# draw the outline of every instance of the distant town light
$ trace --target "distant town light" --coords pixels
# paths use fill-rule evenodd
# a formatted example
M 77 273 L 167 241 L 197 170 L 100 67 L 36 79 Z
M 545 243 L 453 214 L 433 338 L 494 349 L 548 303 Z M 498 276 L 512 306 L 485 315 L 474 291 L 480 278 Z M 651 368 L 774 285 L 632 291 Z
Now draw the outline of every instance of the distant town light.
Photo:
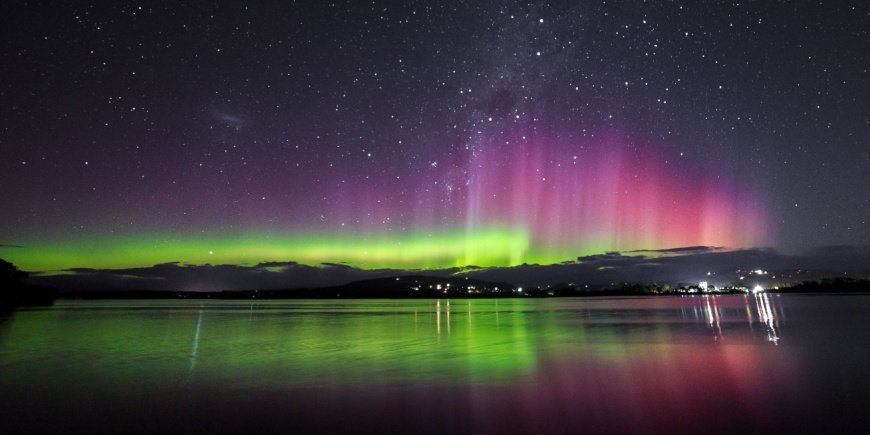
M 752 292 L 755 293 L 759 293 L 764 292 L 764 288 L 760 285 L 757 284 L 753 289 Z

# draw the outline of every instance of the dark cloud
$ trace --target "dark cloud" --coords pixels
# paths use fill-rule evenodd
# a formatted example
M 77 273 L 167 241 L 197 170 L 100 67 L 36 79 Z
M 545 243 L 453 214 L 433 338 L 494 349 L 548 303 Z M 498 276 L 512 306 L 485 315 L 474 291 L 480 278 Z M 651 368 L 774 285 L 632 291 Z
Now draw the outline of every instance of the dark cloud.
M 845 254 L 849 254 L 868 255 L 870 252 L 870 246 L 839 245 L 832 245 L 830 246 L 825 246 L 813 248 L 809 253 L 820 255 Z
M 671 254 L 680 254 L 695 253 L 710 252 L 722 250 L 726 248 L 711 246 L 691 246 L 687 247 L 683 247 L 660 249 L 649 249 L 626 251 L 629 253 L 648 253 Z
M 263 268 L 289 267 L 295 266 L 300 263 L 292 261 L 288 261 L 286 262 L 263 262 L 259 263 L 254 267 Z
M 577 259 L 578 262 L 595 262 L 605 260 L 618 259 L 623 257 L 622 253 L 616 252 L 606 252 L 608 253 L 591 255 L 579 257 Z M 562 263 L 565 264 L 569 264 L 572 262 Z M 633 250 L 629 252 L 634 252 Z
M 337 268 L 353 269 L 353 267 L 346 264 L 340 263 L 325 262 L 320 264 L 324 265 L 322 266 Z

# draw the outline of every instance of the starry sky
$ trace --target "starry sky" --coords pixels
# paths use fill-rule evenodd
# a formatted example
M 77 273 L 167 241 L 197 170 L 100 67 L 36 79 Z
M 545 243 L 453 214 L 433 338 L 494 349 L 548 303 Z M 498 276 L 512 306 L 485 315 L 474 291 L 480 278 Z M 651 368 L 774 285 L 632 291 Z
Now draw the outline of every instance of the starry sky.
M 868 245 L 870 234 L 870 3 L 854 1 L 647 2 L 643 1 L 267 2 L 5 2 L 0 17 L 0 187 L 0 255 L 33 272 L 78 267 L 142 267 L 164 262 L 241 265 L 272 261 L 345 264 L 361 268 L 433 268 L 557 263 L 603 252 L 700 246 L 773 249 L 792 253 L 831 245 Z

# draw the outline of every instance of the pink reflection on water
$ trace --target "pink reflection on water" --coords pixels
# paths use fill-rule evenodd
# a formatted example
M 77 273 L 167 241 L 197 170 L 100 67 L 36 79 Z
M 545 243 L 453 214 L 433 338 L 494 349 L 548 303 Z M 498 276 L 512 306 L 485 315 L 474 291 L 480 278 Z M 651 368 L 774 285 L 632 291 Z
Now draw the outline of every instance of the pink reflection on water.
M 791 387 L 797 372 L 783 355 L 771 356 L 758 346 L 678 346 L 653 346 L 623 360 L 606 360 L 596 356 L 561 358 L 541 365 L 536 381 L 522 386 L 511 392 L 515 399 L 506 399 L 504 405 L 515 407 L 514 411 L 528 431 L 538 430 L 542 424 L 549 431 L 569 430 L 573 427 L 591 425 L 596 428 L 637 431 L 655 428 L 666 430 L 726 426 L 730 423 L 762 421 L 768 404 L 794 393 Z M 494 413 L 476 416 L 480 423 L 495 421 L 505 413 L 501 409 Z
M 706 323 L 713 334 L 712 344 L 702 345 L 695 340 L 682 342 L 668 330 L 653 334 L 640 341 L 628 339 L 620 343 L 567 350 L 543 357 L 532 378 L 511 387 L 480 387 L 472 389 L 470 409 L 474 427 L 488 431 L 533 432 L 574 432 L 581 428 L 610 432 L 680 432 L 710 429 L 725 430 L 767 427 L 771 413 L 781 416 L 799 410 L 802 380 L 798 360 L 786 350 L 760 343 L 744 325 L 764 325 L 769 343 L 778 344 L 777 324 L 778 310 L 774 296 L 760 294 L 741 298 L 696 297 L 663 301 L 663 306 L 683 305 L 684 322 Z

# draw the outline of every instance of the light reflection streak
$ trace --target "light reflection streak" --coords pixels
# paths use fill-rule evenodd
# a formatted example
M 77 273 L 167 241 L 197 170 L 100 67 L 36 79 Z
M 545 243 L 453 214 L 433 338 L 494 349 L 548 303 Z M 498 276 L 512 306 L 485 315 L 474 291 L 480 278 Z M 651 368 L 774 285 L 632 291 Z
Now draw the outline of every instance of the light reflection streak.
M 770 303 L 768 293 L 764 292 L 755 295 L 759 314 L 759 320 L 767 326 L 768 330 L 768 340 L 777 345 L 780 339 L 776 329 L 776 319 Z
M 707 295 L 706 297 L 705 295 L 704 300 L 706 306 L 706 310 L 704 311 L 707 315 L 707 324 L 711 326 L 713 326 L 713 311 L 710 307 L 710 299 Z
M 714 338 L 718 342 L 723 336 L 721 328 L 721 319 L 716 297 L 714 296 L 704 295 L 705 305 L 705 310 L 708 326 L 715 329 L 716 333 Z
M 749 303 L 749 301 L 748 296 L 744 295 L 744 309 L 745 307 L 746 318 L 749 328 L 752 329 L 753 325 L 751 309 Z
M 450 300 L 447 300 L 446 305 L 446 316 L 447 330 L 449 336 L 451 332 L 450 311 Z
M 721 320 L 719 307 L 717 302 L 719 298 L 715 297 L 712 297 L 713 309 L 715 324 L 717 332 L 717 338 L 724 338 L 722 333 L 721 326 Z
M 436 315 L 437 333 L 440 337 L 441 331 L 441 319 L 442 307 L 440 299 L 436 301 Z M 450 335 L 451 333 L 450 308 L 450 300 L 448 299 L 445 304 L 445 309 L 446 317 L 445 324 L 446 322 L 447 334 Z
M 196 360 L 198 349 L 200 334 L 203 315 L 203 308 L 201 304 L 198 314 L 197 324 L 196 325 L 193 346 L 190 357 L 190 362 L 189 375 L 192 375 L 194 369 L 196 364 Z
M 436 317 L 437 329 L 437 333 L 440 337 L 441 331 L 441 305 L 440 300 L 436 300 Z
M 468 317 L 468 330 L 470 331 L 472 328 L 472 307 L 471 302 L 469 299 L 467 307 L 468 309 L 467 313 Z
M 685 298 L 689 306 L 680 306 L 680 319 L 693 319 L 697 322 L 702 322 L 713 331 L 715 341 L 724 339 L 722 323 L 726 324 L 744 320 L 751 331 L 756 322 L 764 325 L 767 336 L 767 340 L 777 346 L 781 338 L 778 328 L 782 317 L 776 297 L 766 292 L 756 294 L 743 296 L 742 307 L 738 304 L 733 304 L 738 299 L 723 299 L 719 296 L 706 295 L 700 296 L 689 296 Z M 755 300 L 754 304 L 750 302 L 751 297 Z

